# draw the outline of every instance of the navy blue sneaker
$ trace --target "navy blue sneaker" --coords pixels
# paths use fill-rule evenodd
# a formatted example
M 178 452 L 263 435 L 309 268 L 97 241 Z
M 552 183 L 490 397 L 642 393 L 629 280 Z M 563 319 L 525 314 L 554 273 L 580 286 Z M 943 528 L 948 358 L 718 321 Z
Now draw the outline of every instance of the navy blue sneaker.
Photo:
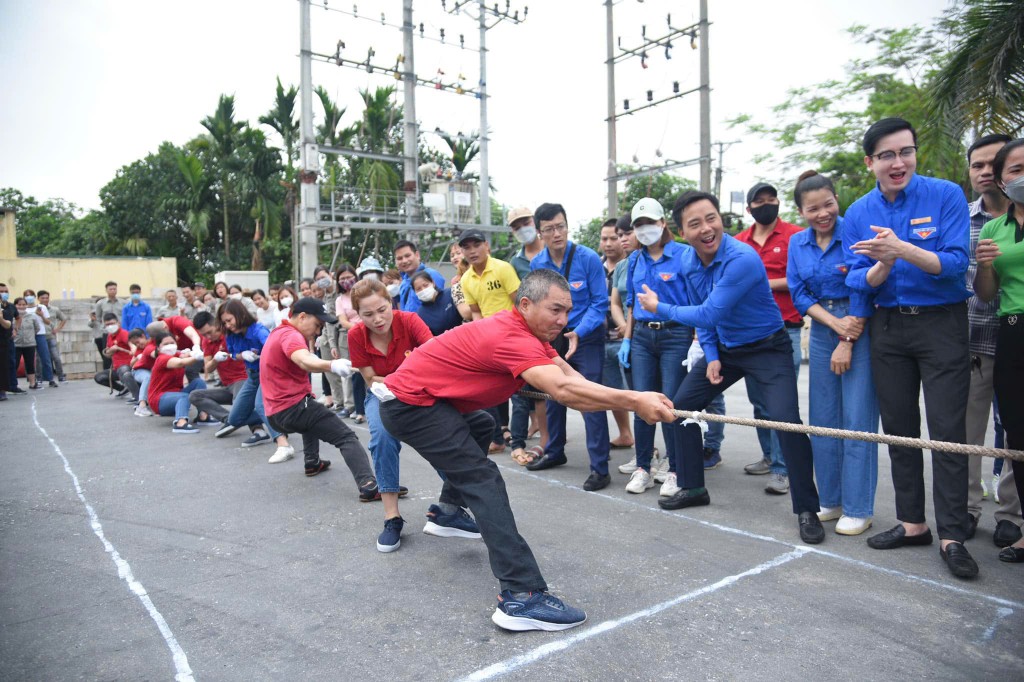
M 531 592 L 527 599 L 516 599 L 511 591 L 505 590 L 498 595 L 498 604 L 491 620 L 501 628 L 513 631 L 541 630 L 546 631 L 561 631 L 580 625 L 586 621 L 587 617 L 584 611 L 570 606 L 548 592 Z
M 457 537 L 479 539 L 481 535 L 478 526 L 471 516 L 462 507 L 452 514 L 444 514 L 437 505 L 431 505 L 426 515 L 428 520 L 423 530 L 424 533 L 440 537 Z
M 401 542 L 400 537 L 404 524 L 404 520 L 400 517 L 395 517 L 385 520 L 383 532 L 378 536 L 377 543 L 378 552 L 389 553 L 399 549 Z
M 709 448 L 704 448 L 703 453 L 703 468 L 706 470 L 712 470 L 720 466 L 722 462 L 722 459 L 719 451 Z

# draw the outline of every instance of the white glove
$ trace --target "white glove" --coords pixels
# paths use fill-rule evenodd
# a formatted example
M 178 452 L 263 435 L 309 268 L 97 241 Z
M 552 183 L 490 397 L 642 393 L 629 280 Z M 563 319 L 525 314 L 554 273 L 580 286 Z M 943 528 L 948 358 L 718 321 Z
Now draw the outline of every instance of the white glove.
M 330 364 L 331 372 L 341 377 L 349 377 L 352 373 L 352 366 L 350 360 L 342 358 L 340 359 L 332 360 Z
M 686 358 L 682 363 L 683 366 L 689 370 L 693 368 L 699 360 L 704 357 L 703 351 L 698 341 L 694 340 L 691 344 Z
M 387 402 L 396 398 L 396 397 L 384 383 L 380 382 L 373 382 L 370 388 L 371 393 L 381 402 Z
M 224 351 L 217 351 L 213 357 L 214 361 L 219 363 L 225 361 L 229 359 L 229 354 Z
M 200 346 L 194 346 L 191 350 L 192 357 L 196 360 L 201 360 L 204 358 L 204 354 Z
M 239 355 L 244 361 L 249 362 L 255 362 L 259 356 L 254 352 L 250 350 L 245 350 L 247 351 L 242 351 Z

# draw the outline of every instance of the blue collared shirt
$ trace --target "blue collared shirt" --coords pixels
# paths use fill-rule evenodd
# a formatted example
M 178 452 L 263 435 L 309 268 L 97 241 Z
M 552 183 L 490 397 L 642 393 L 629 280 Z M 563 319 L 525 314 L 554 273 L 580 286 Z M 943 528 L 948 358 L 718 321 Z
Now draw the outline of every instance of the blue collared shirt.
M 718 342 L 730 349 L 764 339 L 783 328 L 782 316 L 772 294 L 763 262 L 756 250 L 724 233 L 719 249 L 710 265 L 704 266 L 692 248 L 685 252 L 681 265 L 691 306 L 675 306 L 660 302 L 657 310 L 662 319 L 671 319 L 686 325 L 696 327 L 699 340 L 708 362 L 719 360 Z
M 787 282 L 794 305 L 801 315 L 807 315 L 808 308 L 824 299 L 849 299 L 849 314 L 858 317 L 869 317 L 873 312 L 872 295 L 852 289 L 845 283 L 849 268 L 845 261 L 845 255 L 841 238 L 843 218 L 838 218 L 831 240 L 824 252 L 817 244 L 815 231 L 810 227 L 791 236 L 789 246 L 787 268 Z
M 672 241 L 665 245 L 663 255 L 656 261 L 651 258 L 645 246 L 630 255 L 629 265 L 630 273 L 627 277 L 627 293 L 625 305 L 632 308 L 633 319 L 640 322 L 659 321 L 668 321 L 665 317 L 646 311 L 636 300 L 636 293 L 642 293 L 644 283 L 657 294 L 660 302 L 678 306 L 688 306 L 690 302 L 682 274 L 682 262 L 687 251 L 691 251 L 692 247 Z
M 411 285 L 411 276 L 406 273 L 401 273 L 401 280 L 398 299 L 401 310 L 408 312 L 414 312 L 420 308 L 421 304 Z M 413 275 L 421 271 L 427 271 L 431 276 L 438 291 L 443 291 L 445 288 L 445 281 L 443 276 L 437 271 L 421 263 Z
M 856 201 L 846 212 L 842 239 L 849 271 L 846 282 L 853 290 L 876 294 L 875 302 L 880 307 L 945 305 L 964 301 L 970 296 L 965 284 L 970 236 L 970 219 L 967 203 L 962 190 L 952 182 L 915 174 L 893 203 L 887 200 L 878 186 Z M 934 276 L 901 259 L 897 260 L 886 280 L 877 289 L 869 286 L 866 279 L 867 272 L 877 261 L 866 256 L 854 254 L 850 249 L 855 243 L 875 238 L 872 226 L 890 228 L 898 238 L 937 255 L 942 271 Z
M 151 308 L 145 301 L 140 301 L 137 306 L 132 302 L 125 303 L 121 311 L 122 317 L 121 325 L 123 329 L 130 331 L 136 328 L 140 328 L 144 330 L 153 320 L 153 316 Z
M 581 341 L 594 333 L 602 333 L 609 304 L 605 272 L 599 256 L 592 250 L 582 245 L 577 245 L 569 273 L 565 272 L 565 266 L 573 243 L 568 239 L 560 266 L 555 266 L 547 247 L 538 253 L 531 262 L 531 271 L 543 268 L 554 270 L 565 277 L 569 284 L 573 307 L 569 315 L 567 329 L 575 331 Z
M 226 334 L 226 343 L 228 351 L 233 357 L 246 350 L 250 350 L 260 355 L 270 332 L 265 326 L 257 322 L 249 326 L 244 335 L 233 333 Z M 259 357 L 253 362 L 244 361 L 247 370 L 259 372 L 260 366 Z

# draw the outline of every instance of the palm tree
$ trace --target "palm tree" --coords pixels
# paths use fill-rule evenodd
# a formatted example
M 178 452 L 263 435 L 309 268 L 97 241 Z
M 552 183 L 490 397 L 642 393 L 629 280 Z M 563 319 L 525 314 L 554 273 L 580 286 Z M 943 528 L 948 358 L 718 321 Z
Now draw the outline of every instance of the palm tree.
M 220 191 L 223 215 L 224 243 L 225 256 L 229 256 L 230 242 L 230 232 L 228 208 L 229 195 L 231 191 L 230 182 L 231 173 L 236 167 L 235 151 L 239 134 L 247 123 L 234 121 L 234 96 L 221 95 L 215 115 L 204 118 L 201 123 L 210 133 L 210 147 L 217 161 L 220 178 Z
M 439 135 L 449 147 L 451 154 L 449 159 L 456 172 L 456 179 L 471 179 L 464 173 L 466 166 L 480 153 L 479 134 L 474 132 L 468 136 L 460 136 L 454 139 L 445 134 Z
M 940 25 L 956 42 L 945 64 L 934 76 L 929 94 L 936 113 L 961 135 L 969 128 L 983 132 L 1001 132 L 1018 135 L 1024 127 L 1024 36 L 1024 12 L 1020 0 L 966 0 L 948 11 Z
M 242 161 L 239 176 L 239 188 L 251 205 L 250 214 L 255 221 L 252 242 L 251 270 L 263 270 L 261 243 L 264 237 L 275 237 L 279 234 L 281 223 L 280 187 L 278 183 L 281 168 L 279 150 L 267 145 L 265 136 L 260 130 L 245 129 L 240 136 L 239 153 Z
M 285 92 L 279 76 L 277 80 L 275 106 L 266 114 L 259 117 L 259 122 L 272 128 L 281 136 L 287 161 L 288 179 L 292 179 L 294 175 L 294 167 L 293 163 L 297 155 L 296 148 L 300 132 L 299 121 L 295 114 L 295 102 L 297 95 L 297 88 L 293 85 Z
M 194 156 L 186 154 L 179 150 L 175 150 L 175 160 L 185 182 L 186 190 L 182 196 L 171 196 L 164 203 L 172 210 L 184 211 L 185 223 L 196 243 L 197 255 L 200 262 L 202 262 L 202 243 L 209 237 L 209 225 L 216 200 L 209 177 L 205 173 L 201 161 Z

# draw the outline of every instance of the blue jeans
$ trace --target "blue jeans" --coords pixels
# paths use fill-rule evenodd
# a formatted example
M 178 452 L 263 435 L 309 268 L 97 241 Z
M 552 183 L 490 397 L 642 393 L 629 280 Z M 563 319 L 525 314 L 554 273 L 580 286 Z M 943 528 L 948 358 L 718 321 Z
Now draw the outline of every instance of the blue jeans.
M 605 411 L 583 413 L 586 435 L 586 443 L 589 455 L 591 470 L 601 475 L 607 475 L 610 445 L 607 416 Z M 580 342 L 575 353 L 567 362 L 588 380 L 600 384 L 603 366 L 604 348 L 604 330 L 599 330 Z M 563 456 L 566 440 L 566 420 L 567 408 L 559 403 L 548 400 L 547 405 L 547 420 L 549 439 L 545 452 L 556 457 Z
M 136 369 L 131 372 L 133 376 L 139 385 L 139 400 L 148 402 L 148 387 L 151 376 L 151 370 L 147 369 Z
M 770 460 L 772 473 L 788 476 L 788 472 L 784 456 L 777 433 L 769 429 L 757 428 L 757 436 L 765 459 Z M 772 419 L 766 409 L 762 391 L 754 379 L 748 376 L 745 380 L 749 399 L 754 408 L 754 418 L 768 420 Z M 801 328 L 785 328 L 793 347 L 793 362 L 797 378 L 802 360 L 801 341 Z
M 193 391 L 207 388 L 205 383 L 202 379 L 198 378 L 193 380 L 186 385 L 181 392 L 167 393 L 161 394 L 156 412 L 161 416 L 170 416 L 173 414 L 175 421 L 182 419 L 187 419 L 190 407 L 189 394 Z
M 878 429 L 879 411 L 872 374 L 868 328 L 853 345 L 851 368 L 840 376 L 830 370 L 831 355 L 838 343 L 837 334 L 816 320 L 812 324 L 809 348 L 809 421 L 811 425 L 876 433 Z M 811 436 L 811 442 L 821 505 L 825 507 L 840 507 L 847 516 L 865 518 L 872 516 L 878 469 L 877 444 L 854 440 L 843 440 Z M 845 317 L 848 311 L 848 303 L 824 305 L 835 317 Z
M 352 383 L 352 389 L 354 409 L 356 414 L 361 414 L 359 407 L 364 406 L 367 393 L 364 379 L 358 372 L 354 372 L 351 377 Z
M 605 352 L 601 383 L 607 387 L 622 390 L 632 384 L 627 382 L 626 371 L 620 364 L 618 360 L 617 355 L 621 347 L 622 341 L 621 340 L 606 340 L 605 345 Z
M 49 346 L 45 334 L 35 336 L 36 344 L 37 357 L 42 370 L 42 380 L 49 382 L 54 380 L 52 361 L 49 351 Z M 26 373 L 30 370 L 35 368 L 26 368 Z
M 720 451 L 724 436 L 724 430 L 725 424 L 720 422 L 709 422 L 707 431 L 704 435 L 704 448 L 716 451 Z M 726 408 L 724 394 L 720 394 L 713 399 L 705 411 L 710 414 L 722 415 L 726 415 Z
M 259 373 L 248 369 L 248 378 L 239 393 L 234 400 L 228 418 L 228 424 L 236 427 L 247 426 L 265 425 L 271 438 L 276 439 L 282 434 L 270 426 L 266 419 L 265 414 L 262 392 L 259 381 Z
M 686 375 L 686 371 L 681 362 L 686 359 L 693 337 L 693 328 L 677 325 L 657 330 L 637 322 L 634 328 L 630 351 L 634 391 L 655 391 L 673 397 Z M 650 469 L 656 429 L 638 416 L 634 416 L 635 448 L 637 466 L 646 470 Z M 676 471 L 676 439 L 673 433 L 676 427 L 675 423 L 662 423 L 662 431 L 671 471 Z
M 390 434 L 383 425 L 380 418 L 380 401 L 371 393 L 367 392 L 364 404 L 365 414 L 370 431 L 370 440 L 368 445 L 380 493 L 399 493 L 399 454 L 401 447 L 401 442 Z

